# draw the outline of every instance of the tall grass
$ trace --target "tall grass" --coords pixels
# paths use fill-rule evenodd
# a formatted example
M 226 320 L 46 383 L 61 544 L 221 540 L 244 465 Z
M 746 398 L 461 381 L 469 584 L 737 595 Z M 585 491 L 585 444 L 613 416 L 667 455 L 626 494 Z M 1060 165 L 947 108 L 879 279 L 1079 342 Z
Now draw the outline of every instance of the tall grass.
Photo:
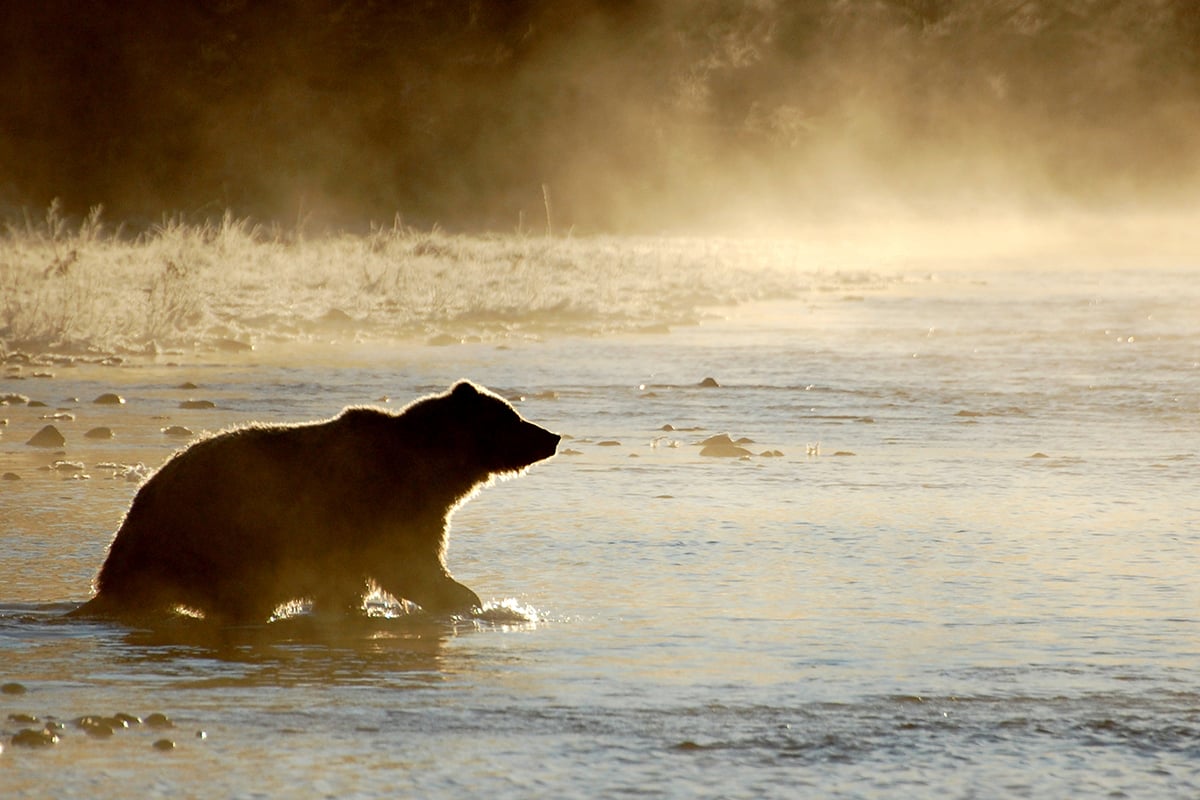
M 790 296 L 809 288 L 811 276 L 794 268 L 794 256 L 761 245 L 715 240 L 450 235 L 438 230 L 417 231 L 396 222 L 361 235 L 334 234 L 317 237 L 263 227 L 226 215 L 220 222 L 193 224 L 171 218 L 135 237 L 104 225 L 99 208 L 79 222 L 68 223 L 55 203 L 42 218 L 9 221 L 0 237 L 0 348 L 75 353 L 151 353 L 286 341 L 379 338 L 448 341 L 643 330 L 695 323 L 705 307 L 771 296 Z

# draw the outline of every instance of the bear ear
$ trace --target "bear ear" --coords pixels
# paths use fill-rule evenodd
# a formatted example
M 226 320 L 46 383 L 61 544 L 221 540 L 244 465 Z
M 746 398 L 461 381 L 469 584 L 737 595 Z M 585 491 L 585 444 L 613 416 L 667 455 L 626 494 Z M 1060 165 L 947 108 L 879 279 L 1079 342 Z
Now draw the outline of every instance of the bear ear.
M 474 384 L 467 380 L 461 380 L 452 387 L 451 394 L 453 397 L 461 399 L 477 396 L 479 393 L 477 388 Z

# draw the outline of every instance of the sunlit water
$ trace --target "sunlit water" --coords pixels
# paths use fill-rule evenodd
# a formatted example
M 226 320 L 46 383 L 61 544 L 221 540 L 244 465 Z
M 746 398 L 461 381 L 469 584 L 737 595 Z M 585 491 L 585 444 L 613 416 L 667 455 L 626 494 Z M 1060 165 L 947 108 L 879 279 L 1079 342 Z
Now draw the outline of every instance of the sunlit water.
M 897 275 L 864 292 L 849 286 L 791 300 L 738 307 L 668 334 L 561 338 L 441 347 L 365 345 L 254 353 L 200 366 L 61 367 L 48 379 L 5 380 L 0 389 L 46 400 L 49 408 L 1 408 L 0 469 L 22 478 L 0 483 L 0 680 L 21 682 L 25 695 L 0 695 L 0 712 L 66 720 L 58 745 L 32 750 L 8 741 L 28 723 L 1 719 L 0 792 L 3 796 L 406 797 L 1192 797 L 1200 793 L 1200 277 L 1193 271 L 1026 271 Z M 137 485 L 103 463 L 158 465 L 178 443 L 159 432 L 170 423 L 211 430 L 241 422 L 315 419 L 387 395 L 395 406 L 465 375 L 508 395 L 528 418 L 566 435 L 558 456 L 519 479 L 491 486 L 455 516 L 449 567 L 493 607 L 479 619 L 433 619 L 388 608 L 382 617 L 333 623 L 302 616 L 258 628 L 214 631 L 189 621 L 155 632 L 60 618 L 89 595 L 89 582 Z M 101 740 L 70 725 L 79 714 L 168 713 L 174 730 L 132 729 Z M 70 411 L 64 457 L 23 444 L 60 406 Z M 697 442 L 720 431 L 754 440 L 747 460 L 701 456 Z M 89 479 L 42 468 L 58 458 L 81 462 Z M 89 400 L 107 390 L 127 397 L 123 407 L 95 406 Z M 179 410 L 188 396 L 215 400 L 215 410 Z M 96 424 L 116 430 L 111 442 L 82 438 Z M 169 753 L 150 746 L 165 735 L 177 743 Z

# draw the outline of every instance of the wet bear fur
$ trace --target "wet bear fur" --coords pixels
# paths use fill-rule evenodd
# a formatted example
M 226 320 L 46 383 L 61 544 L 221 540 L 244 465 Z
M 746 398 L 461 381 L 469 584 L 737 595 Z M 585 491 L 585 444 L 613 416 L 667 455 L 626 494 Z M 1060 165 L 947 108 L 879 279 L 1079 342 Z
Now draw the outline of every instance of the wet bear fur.
M 360 608 L 374 586 L 434 613 L 464 611 L 482 605 L 476 593 L 452 578 L 445 565 L 449 517 L 455 508 L 495 477 L 517 473 L 555 453 L 559 436 L 521 418 L 507 401 L 465 380 L 446 393 L 419 399 L 399 412 L 353 406 L 331 420 L 295 425 L 251 425 L 219 434 L 178 452 L 140 488 L 114 538 L 96 582 L 97 595 L 75 613 L 81 616 L 125 617 L 186 608 L 223 623 L 256 623 L 268 620 L 280 605 L 296 600 L 311 600 L 315 610 Z

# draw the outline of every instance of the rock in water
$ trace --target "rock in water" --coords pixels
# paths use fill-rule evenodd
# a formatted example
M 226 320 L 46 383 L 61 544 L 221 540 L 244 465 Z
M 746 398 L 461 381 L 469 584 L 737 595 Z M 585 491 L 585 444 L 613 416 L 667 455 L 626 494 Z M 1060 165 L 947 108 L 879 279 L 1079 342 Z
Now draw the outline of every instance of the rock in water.
M 55 448 L 64 446 L 66 442 L 65 438 L 57 428 L 53 425 L 46 425 L 27 442 L 28 445 L 38 447 Z
M 716 457 L 726 457 L 737 458 L 751 455 L 751 451 L 734 442 L 727 434 L 720 434 L 708 438 L 702 442 L 701 456 Z
M 155 712 L 147 716 L 144 721 L 146 725 L 152 728 L 174 728 L 174 723 L 167 715 L 160 712 Z
M 24 729 L 13 735 L 11 742 L 13 745 L 33 748 L 49 746 L 55 744 L 59 741 L 59 736 L 44 730 Z

